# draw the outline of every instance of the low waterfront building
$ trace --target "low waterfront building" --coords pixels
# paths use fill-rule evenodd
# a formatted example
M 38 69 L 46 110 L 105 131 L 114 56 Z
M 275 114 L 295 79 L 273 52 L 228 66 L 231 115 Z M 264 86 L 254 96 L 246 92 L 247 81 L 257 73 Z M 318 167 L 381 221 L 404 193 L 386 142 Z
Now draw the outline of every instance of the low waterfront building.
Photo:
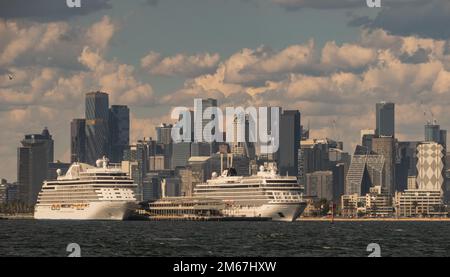
M 343 195 L 341 198 L 341 215 L 344 217 L 357 217 L 366 213 L 366 197 L 364 196 L 360 196 L 359 194 L 355 193 L 353 194 L 347 195 Z
M 391 196 L 379 186 L 370 188 L 370 193 L 366 194 L 366 199 L 365 203 L 366 207 L 366 216 L 371 217 L 392 217 L 394 214 L 393 200 Z
M 395 195 L 395 208 L 397 217 L 446 217 L 448 214 L 443 203 L 443 199 L 442 195 L 440 191 L 414 190 L 406 190 L 403 192 L 397 192 Z
M 0 183 L 0 204 L 5 204 L 7 201 L 7 181 L 4 179 L 2 179 Z
M 361 217 L 361 216 L 378 218 L 383 217 L 392 217 L 394 213 L 393 199 L 387 192 L 382 190 L 381 186 L 377 186 L 370 188 L 370 192 L 363 196 L 359 196 L 358 194 L 343 195 L 341 199 L 341 215 L 344 217 Z

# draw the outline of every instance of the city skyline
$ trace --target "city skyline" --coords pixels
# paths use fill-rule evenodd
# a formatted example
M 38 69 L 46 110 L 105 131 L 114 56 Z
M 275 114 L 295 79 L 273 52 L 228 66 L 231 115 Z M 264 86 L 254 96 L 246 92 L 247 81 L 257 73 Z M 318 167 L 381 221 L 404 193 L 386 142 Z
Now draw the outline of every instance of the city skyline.
M 442 126 L 438 124 L 436 119 L 432 122 L 428 121 L 422 126 L 423 132 L 423 138 L 417 138 L 413 141 L 422 141 L 423 143 L 431 141 L 435 141 L 444 145 L 444 149 L 446 149 L 446 130 L 441 129 Z M 108 113 L 109 120 L 111 120 L 111 117 L 115 110 L 125 109 L 129 114 L 130 110 L 126 105 L 111 105 L 110 109 L 108 100 L 109 94 L 105 92 L 98 92 L 89 92 L 85 94 L 86 99 L 85 102 L 86 106 L 85 109 L 86 109 L 85 113 L 87 117 L 94 115 L 88 115 L 91 113 L 95 113 L 95 106 L 89 99 L 91 95 L 96 95 L 100 94 L 106 97 L 105 104 L 99 106 L 105 106 L 105 108 Z M 153 126 L 154 130 L 154 135 L 150 136 L 140 137 L 133 141 L 128 140 L 129 144 L 121 144 L 119 150 L 123 154 L 124 149 L 127 149 L 133 145 L 141 140 L 146 138 L 150 138 L 156 141 L 161 140 L 159 133 L 161 128 L 172 128 L 176 121 L 171 119 L 166 122 L 161 122 L 160 124 Z M 62 160 L 62 162 L 67 162 L 84 161 L 79 159 L 79 155 L 74 155 L 74 153 L 78 151 L 78 148 L 73 148 L 74 138 L 72 135 L 69 142 L 69 149 L 71 153 L 68 160 Z M 374 112 L 376 119 L 379 112 L 379 107 L 387 104 L 392 106 L 393 111 L 389 111 L 391 116 L 394 112 L 393 124 L 393 129 L 395 129 L 396 122 L 395 121 L 395 103 L 387 103 L 384 101 L 375 103 Z M 79 123 L 81 121 L 84 123 L 82 128 L 85 133 L 90 129 L 85 125 L 86 119 L 74 118 L 68 124 L 72 130 L 76 130 Z M 394 136 L 389 136 L 389 134 L 380 134 L 378 139 L 376 134 L 374 137 L 370 137 L 371 145 L 373 144 L 373 141 L 379 140 L 383 140 L 391 138 L 393 144 L 396 140 L 401 143 L 404 143 L 396 137 L 394 131 Z M 95 143 L 107 143 L 111 149 L 108 150 L 106 155 L 112 157 L 114 154 L 114 150 L 110 147 L 112 147 L 112 141 L 110 141 L 112 137 L 109 137 L 105 142 L 100 142 L 104 139 L 95 139 Z M 353 149 L 347 149 L 351 156 L 356 150 L 355 155 L 357 155 L 358 147 L 359 145 L 363 145 L 365 141 L 361 135 L 361 140 L 355 143 Z M 283 125 L 283 117 L 285 113 L 293 115 L 299 112 L 298 110 L 283 110 L 283 107 L 280 107 L 282 112 L 280 119 L 280 124 Z M 87 160 L 87 156 L 84 152 L 84 160 L 91 164 L 95 164 L 95 161 L 99 158 L 105 154 L 99 154 L 97 158 L 91 158 L 94 160 Z M 369 129 L 359 130 L 362 132 L 366 132 L 371 130 L 376 133 L 376 127 L 379 126 L 378 120 L 375 120 L 375 125 L 374 129 Z M 221 106 L 216 99 L 208 98 L 210 99 L 202 99 L 203 102 L 207 101 L 208 102 L 214 101 L 214 105 Z M 80 144 L 84 144 L 84 147 L 88 148 L 89 140 L 84 133 L 85 139 L 84 137 L 85 142 Z M 312 137 L 315 139 L 336 139 L 336 137 Z M 210 122 L 210 121 L 203 119 L 200 124 L 200 126 L 203 126 Z M 281 143 L 280 149 L 277 151 L 285 151 L 282 146 L 290 145 L 287 143 Z M 165 136 L 164 143 L 172 140 L 166 137 L 171 135 L 168 132 Z M 305 128 L 300 120 L 300 113 L 296 122 L 299 123 L 299 127 L 302 126 Z M 123 138 L 123 136 L 119 131 L 115 136 L 122 136 L 122 140 L 127 141 L 127 138 Z M 118 158 L 123 156 L 115 154 L 117 161 L 121 161 L 123 158 Z M 283 165 L 284 162 L 281 161 L 280 169 L 284 172 Z M 34 132 L 23 133 L 25 137 L 30 137 L 33 135 L 25 135 Z M 114 137 L 114 134 L 110 131 L 108 126 L 108 131 L 105 131 L 111 134 L 109 135 Z M 50 156 L 54 157 L 53 148 L 53 139 L 52 141 L 52 152 Z M 60 160 L 53 158 L 53 161 L 48 162 L 60 162 Z M 307 130 L 314 133 L 314 128 L 307 129 Z M 49 132 L 47 127 L 45 127 L 43 132 Z M 133 130 L 127 129 L 127 134 L 131 133 Z M 282 133 L 280 133 L 280 140 L 283 141 Z M 232 146 L 233 142 L 224 141 Z M 297 161 L 295 161 L 295 165 L 292 166 L 297 168 Z M 444 132 L 445 136 L 441 139 L 441 135 L 442 137 Z M 280 132 L 283 127 L 280 125 Z M 390 121 L 387 125 L 392 125 Z M 57 141 L 54 146 L 58 145 Z M 77 157 L 75 161 L 73 157 Z M 112 123 L 108 123 L 109 126 Z M 392 129 L 392 126 L 388 127 Z M 79 133 L 79 130 L 75 131 Z M 224 132 L 226 130 L 220 130 Z M 284 153 L 288 155 L 288 152 Z M 292 161 L 288 162 L 292 164 Z M 395 185 L 392 183 L 391 186 Z M 52 136 L 48 134 L 51 138 Z M 394 180 L 390 182 L 395 182 Z M 195 121 L 195 118 L 192 119 Z M 130 124 L 130 122 L 126 125 Z M 296 126 L 297 124 L 293 124 Z M 194 107 L 195 105 L 191 106 Z
M 343 139 L 346 150 L 350 152 L 359 141 L 359 130 L 375 127 L 375 102 L 386 101 L 396 103 L 396 137 L 400 140 L 423 140 L 423 124 L 435 118 L 445 130 L 450 126 L 450 120 L 445 116 L 449 87 L 449 46 L 447 32 L 441 28 L 449 17 L 445 13 L 449 4 L 445 1 L 433 1 L 442 11 L 434 24 L 418 12 L 430 13 L 435 10 L 431 4 L 410 2 L 408 15 L 400 12 L 402 8 L 393 6 L 390 14 L 383 10 L 367 8 L 363 0 L 341 8 L 325 0 L 315 6 L 314 1 L 187 1 L 181 5 L 193 12 L 188 15 L 175 10 L 176 1 L 89 1 L 84 13 L 63 9 L 57 17 L 53 8 L 57 1 L 42 1 L 42 7 L 35 7 L 27 12 L 21 12 L 5 0 L 0 7 L 0 31 L 5 40 L 0 46 L 0 76 L 1 122 L 0 177 L 15 180 L 16 148 L 24 134 L 37 132 L 48 126 L 55 140 L 55 160 L 70 161 L 70 120 L 83 116 L 84 93 L 101 90 L 111 94 L 111 104 L 128 105 L 131 110 L 131 143 L 142 137 L 156 137 L 154 127 L 162 122 L 170 123 L 168 109 L 174 106 L 191 105 L 193 97 L 216 98 L 221 105 L 252 104 L 281 106 L 286 110 L 301 110 L 303 123 L 311 122 L 311 137 L 329 137 Z M 412 24 L 389 25 L 385 19 Z M 327 23 L 320 22 L 326 15 Z

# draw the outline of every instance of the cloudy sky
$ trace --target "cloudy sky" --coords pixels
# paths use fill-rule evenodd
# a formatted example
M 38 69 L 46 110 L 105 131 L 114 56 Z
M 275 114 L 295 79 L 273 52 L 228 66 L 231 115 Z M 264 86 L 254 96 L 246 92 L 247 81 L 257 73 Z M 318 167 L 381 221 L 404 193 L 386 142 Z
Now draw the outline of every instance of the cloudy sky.
M 349 152 L 359 140 L 359 129 L 374 128 L 374 107 L 376 102 L 384 100 L 397 103 L 397 136 L 401 139 L 422 140 L 424 122 L 433 115 L 443 127 L 450 128 L 450 119 L 447 115 L 450 97 L 450 0 L 382 0 L 382 8 L 368 8 L 364 0 L 82 0 L 82 8 L 67 8 L 64 0 L 0 0 L 0 177 L 16 181 L 16 150 L 24 133 L 38 133 L 47 125 L 56 142 L 56 158 L 66 162 L 69 158 L 69 123 L 71 119 L 84 116 L 84 94 L 95 89 L 109 92 L 112 104 L 128 104 L 132 112 L 132 139 L 154 135 L 154 125 L 168 121 L 171 108 L 175 106 L 193 106 L 193 97 L 216 97 L 222 105 L 279 105 L 287 109 L 301 109 L 303 124 L 311 126 L 313 136 L 343 139 Z

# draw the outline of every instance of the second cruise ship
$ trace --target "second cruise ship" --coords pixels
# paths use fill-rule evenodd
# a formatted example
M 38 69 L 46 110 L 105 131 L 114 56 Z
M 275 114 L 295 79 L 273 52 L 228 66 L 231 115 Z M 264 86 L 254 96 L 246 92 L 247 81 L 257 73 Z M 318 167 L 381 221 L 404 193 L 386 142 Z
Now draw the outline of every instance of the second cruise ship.
M 299 184 L 295 176 L 280 176 L 277 172 L 276 165 L 272 165 L 267 168 L 262 166 L 257 174 L 250 176 L 237 176 L 235 169 L 231 168 L 227 169 L 219 176 L 214 172 L 212 178 L 205 183 L 197 184 L 194 189 L 193 197 L 169 197 L 158 200 L 149 204 L 149 213 L 150 217 L 161 218 L 167 218 L 200 217 L 213 215 L 230 219 L 242 219 L 246 218 L 253 219 L 262 218 L 277 221 L 295 221 L 302 213 L 306 206 L 306 202 L 303 198 L 303 190 Z
M 107 157 L 97 161 L 97 167 L 82 163 L 76 163 L 72 164 L 66 174 L 62 176 L 59 170 L 57 180 L 44 182 L 35 207 L 34 218 L 37 219 L 60 220 L 121 220 L 126 219 L 130 212 L 137 207 L 137 203 L 135 195 L 135 190 L 137 186 L 131 178 L 117 165 L 110 165 Z

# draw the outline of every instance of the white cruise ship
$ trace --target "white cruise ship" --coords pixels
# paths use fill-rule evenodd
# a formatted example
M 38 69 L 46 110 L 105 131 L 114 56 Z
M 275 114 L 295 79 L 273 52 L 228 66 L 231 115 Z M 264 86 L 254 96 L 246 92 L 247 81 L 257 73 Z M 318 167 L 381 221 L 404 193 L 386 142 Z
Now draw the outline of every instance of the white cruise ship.
M 135 190 L 137 186 L 131 178 L 117 165 L 109 165 L 108 160 L 105 158 L 97 161 L 97 167 L 82 163 L 74 163 L 63 177 L 59 170 L 57 180 L 44 182 L 35 207 L 34 218 L 37 219 L 60 220 L 122 220 L 126 218 L 132 210 L 137 207 L 137 202 L 135 196 Z
M 276 165 L 272 165 L 268 168 L 261 166 L 259 171 L 256 175 L 248 176 L 236 176 L 236 171 L 233 169 L 224 170 L 221 176 L 213 174 L 212 178 L 205 183 L 199 184 L 194 188 L 194 197 L 221 200 L 225 203 L 226 208 L 222 211 L 225 216 L 232 217 L 255 217 L 270 218 L 276 221 L 294 221 L 299 217 L 306 207 L 306 202 L 303 198 L 303 190 L 299 184 L 295 176 L 280 176 L 277 172 Z
M 232 168 L 223 171 L 221 177 L 214 173 L 211 179 L 205 183 L 197 184 L 192 197 L 166 197 L 149 203 L 147 214 L 151 219 L 159 220 L 166 219 L 192 219 L 203 220 L 208 219 L 221 220 L 258 220 L 295 221 L 304 211 L 306 204 L 302 194 L 303 190 L 294 176 L 279 176 L 276 171 L 276 166 L 272 165 L 267 169 L 262 166 L 256 175 L 248 176 L 237 176 L 236 171 Z

